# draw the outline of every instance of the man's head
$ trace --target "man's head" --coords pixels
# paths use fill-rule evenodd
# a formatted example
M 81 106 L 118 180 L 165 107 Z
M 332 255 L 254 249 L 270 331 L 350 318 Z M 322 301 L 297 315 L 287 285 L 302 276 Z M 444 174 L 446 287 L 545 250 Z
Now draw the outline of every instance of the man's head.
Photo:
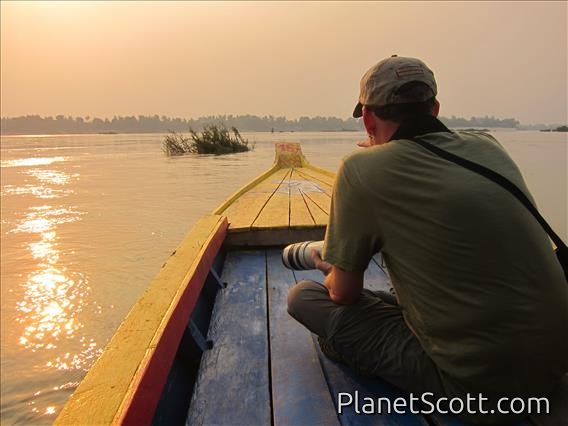
M 370 136 L 374 135 L 382 139 L 390 132 L 392 127 L 396 130 L 399 124 L 414 116 L 428 114 L 437 115 L 439 105 L 435 97 L 437 93 L 437 85 L 432 71 L 420 59 L 394 56 L 381 61 L 369 69 L 361 78 L 359 99 L 353 113 L 354 118 L 363 117 L 365 125 Z M 379 123 L 387 122 L 390 126 L 382 126 L 377 135 L 376 123 L 372 122 L 375 117 Z M 380 140 L 373 143 L 383 143 L 387 141 Z
M 415 58 L 401 57 L 394 55 L 379 62 L 368 70 L 361 79 L 359 100 L 353 112 L 353 117 L 358 118 L 362 116 L 362 108 L 365 106 L 376 109 L 393 105 L 412 104 L 423 102 L 435 97 L 437 93 L 437 87 L 433 72 L 420 60 Z

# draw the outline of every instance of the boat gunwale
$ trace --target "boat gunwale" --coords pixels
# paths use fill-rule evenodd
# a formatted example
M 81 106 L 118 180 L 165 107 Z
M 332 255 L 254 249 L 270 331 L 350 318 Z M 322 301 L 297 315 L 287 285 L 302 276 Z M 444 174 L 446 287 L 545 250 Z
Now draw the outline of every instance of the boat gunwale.
M 165 383 L 183 333 L 215 258 L 220 251 L 227 234 L 228 222 L 225 215 L 206 215 L 194 225 L 136 302 L 113 335 L 100 356 L 60 412 L 53 424 L 150 424 L 161 394 L 156 392 L 155 387 L 162 389 Z M 149 340 L 137 340 L 134 346 L 139 346 L 135 353 L 139 356 L 132 357 L 132 344 L 124 345 L 132 331 L 136 332 L 147 323 L 148 319 L 140 323 L 147 313 L 144 309 L 153 307 L 152 291 L 163 291 L 163 281 L 173 274 L 180 276 L 182 272 L 184 277 L 172 287 L 174 294 L 167 306 L 154 310 L 156 326 L 152 328 Z M 181 249 L 195 254 L 190 258 L 179 255 Z M 117 380 L 117 371 L 127 383 Z

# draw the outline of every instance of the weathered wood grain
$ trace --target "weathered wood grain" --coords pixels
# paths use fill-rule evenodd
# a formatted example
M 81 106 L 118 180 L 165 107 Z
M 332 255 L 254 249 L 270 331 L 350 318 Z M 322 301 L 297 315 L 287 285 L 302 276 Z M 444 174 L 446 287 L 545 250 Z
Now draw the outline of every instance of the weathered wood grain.
M 304 196 L 301 190 L 299 190 L 298 193 L 290 195 L 290 218 L 289 227 L 302 227 L 313 226 L 317 223 L 311 212 Z
M 225 246 L 229 248 L 236 249 L 251 247 L 257 248 L 259 247 L 284 246 L 294 242 L 311 240 L 314 241 L 323 240 L 325 232 L 325 226 L 317 226 L 319 227 L 293 228 L 267 229 L 266 228 L 256 229 L 244 232 L 235 232 L 229 233 L 225 241 Z
M 290 195 L 291 199 L 290 210 L 290 227 L 307 226 L 318 224 L 327 224 L 328 217 L 309 197 L 325 196 L 325 189 L 319 184 L 311 180 L 306 180 L 303 176 L 298 173 L 298 169 L 293 169 L 290 180 L 290 185 L 291 191 Z M 322 221 L 322 216 L 326 217 Z M 329 209 L 329 201 L 328 203 L 328 211 Z
M 335 178 L 333 173 L 329 172 L 325 173 L 320 169 L 315 168 L 310 166 L 296 169 L 298 174 L 304 179 L 308 180 L 312 180 L 321 184 L 327 193 L 331 194 Z
M 277 145 L 275 164 L 271 169 L 237 192 L 214 212 L 221 213 L 228 216 L 230 234 L 250 231 L 284 229 L 288 228 L 295 229 L 313 226 L 326 226 L 328 221 L 331 195 L 334 177 L 333 173 L 310 165 L 303 156 L 299 144 L 286 143 Z M 240 236 L 236 240 L 240 241 L 244 238 Z M 243 245 L 251 245 L 245 240 Z
M 338 411 L 340 401 L 347 402 L 348 398 L 347 393 L 353 397 L 353 402 L 350 406 L 343 405 L 339 416 L 342 426 L 401 425 L 412 425 L 429 426 L 422 416 L 408 412 L 401 415 L 391 408 L 389 414 L 385 406 L 381 405 L 382 409 L 380 414 L 364 414 L 362 408 L 365 403 L 364 397 L 372 398 L 375 402 L 380 398 L 389 398 L 392 402 L 397 398 L 408 398 L 408 395 L 391 385 L 379 379 L 372 379 L 356 375 L 349 367 L 330 360 L 320 351 L 319 344 L 317 348 L 320 361 L 323 367 L 330 391 Z M 357 394 L 359 403 L 354 400 Z M 317 343 L 314 336 L 314 342 Z
M 284 267 L 281 260 L 281 250 L 272 250 L 267 252 L 268 287 L 269 301 L 270 346 L 272 379 L 273 418 L 275 426 L 294 425 L 339 425 L 334 406 L 317 355 L 310 332 L 287 314 L 287 291 L 295 282 L 293 273 Z
M 279 190 L 272 195 L 263 208 L 257 218 L 253 222 L 251 227 L 252 229 L 265 228 L 285 228 L 290 226 L 290 196 L 284 183 Z
M 213 343 L 213 348 L 204 353 L 187 420 L 187 425 L 271 425 L 268 354 L 266 288 L 266 259 L 263 251 L 228 252 L 221 279 L 227 283 L 227 287 L 218 294 L 210 325 L 208 337 Z
M 329 195 L 320 193 L 304 193 L 303 196 L 311 215 L 314 219 L 314 222 L 318 225 L 322 225 L 327 226 L 329 220 L 329 216 L 331 199 Z
M 281 169 L 272 174 L 268 175 L 265 180 L 261 181 L 255 186 L 251 188 L 232 204 L 226 208 L 223 214 L 227 216 L 230 224 L 230 231 L 249 230 L 262 210 L 290 173 L 290 169 Z

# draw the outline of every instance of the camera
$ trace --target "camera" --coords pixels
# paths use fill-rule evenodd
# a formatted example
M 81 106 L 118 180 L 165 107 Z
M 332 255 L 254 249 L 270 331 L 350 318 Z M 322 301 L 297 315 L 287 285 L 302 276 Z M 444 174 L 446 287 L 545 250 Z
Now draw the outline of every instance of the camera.
M 315 269 L 315 266 L 311 256 L 312 250 L 316 250 L 321 255 L 323 247 L 324 241 L 307 241 L 305 242 L 295 243 L 285 247 L 282 253 L 282 261 L 285 267 L 296 270 L 304 270 Z

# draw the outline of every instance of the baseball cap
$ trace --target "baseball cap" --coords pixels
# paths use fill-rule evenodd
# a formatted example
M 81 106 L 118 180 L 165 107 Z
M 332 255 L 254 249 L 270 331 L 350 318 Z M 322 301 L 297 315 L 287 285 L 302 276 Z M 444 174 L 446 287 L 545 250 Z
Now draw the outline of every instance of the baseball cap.
M 363 76 L 360 83 L 360 93 L 358 102 L 353 113 L 353 117 L 358 118 L 362 116 L 362 107 L 365 105 L 378 107 L 395 104 L 423 102 L 437 95 L 437 85 L 432 71 L 419 59 L 394 55 L 379 62 L 369 69 Z M 414 90 L 407 93 L 401 94 L 399 89 L 411 82 L 423 83 L 424 90 Z

